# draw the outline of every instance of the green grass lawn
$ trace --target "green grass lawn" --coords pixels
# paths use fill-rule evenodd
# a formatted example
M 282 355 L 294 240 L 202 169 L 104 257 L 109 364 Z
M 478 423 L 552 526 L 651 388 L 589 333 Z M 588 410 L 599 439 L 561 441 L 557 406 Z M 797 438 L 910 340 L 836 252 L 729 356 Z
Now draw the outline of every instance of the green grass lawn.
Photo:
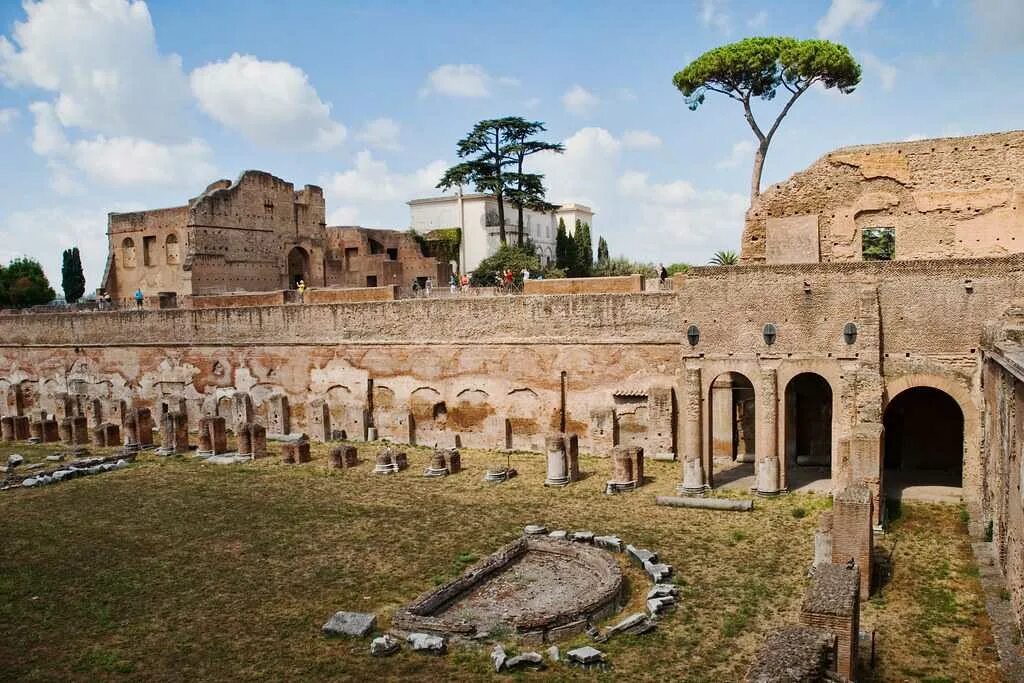
M 371 659 L 367 641 L 322 638 L 318 628 L 337 609 L 378 613 L 378 628 L 386 628 L 390 612 L 518 536 L 526 523 L 617 534 L 625 541 L 657 550 L 676 570 L 682 605 L 647 636 L 614 639 L 602 645 L 613 667 L 606 680 L 739 680 L 768 630 L 797 619 L 817 518 L 829 501 L 823 496 L 793 495 L 757 502 L 753 514 L 658 508 L 653 496 L 672 493 L 679 479 L 677 463 L 648 462 L 649 484 L 637 493 L 603 496 L 611 462 L 584 457 L 580 467 L 589 477 L 565 489 L 545 489 L 542 457 L 533 455 L 512 456 L 521 476 L 498 486 L 482 482 L 483 467 L 502 456 L 480 451 L 463 451 L 463 473 L 439 480 L 420 477 L 429 457 L 427 449 L 410 449 L 410 469 L 392 477 L 371 475 L 373 450 L 360 446 L 361 465 L 350 471 L 328 471 L 325 447 L 315 445 L 313 463 L 285 467 L 276 457 L 248 465 L 216 466 L 188 458 L 160 459 L 145 454 L 130 468 L 31 490 L 0 493 L 3 542 L 0 557 L 0 674 L 6 680 L 477 680 L 491 675 L 488 645 L 456 646 L 442 659 L 403 651 L 392 658 Z M 869 617 L 878 625 L 884 664 L 897 680 L 920 663 L 901 654 L 913 645 L 905 629 L 958 637 L 958 647 L 930 648 L 927 660 L 955 681 L 993 670 L 994 656 L 979 639 L 977 581 L 959 581 L 953 605 L 939 598 L 919 621 L 888 620 L 888 605 L 918 598 L 917 588 L 899 583 L 898 573 Z M 926 558 L 906 557 L 907 568 L 943 556 L 955 578 L 968 570 L 960 546 L 963 531 L 955 508 L 906 508 L 899 532 L 910 539 L 928 538 Z M 554 666 L 530 678 L 591 678 L 596 675 Z M 0 461 L 15 450 L 35 461 L 49 449 L 0 447 Z M 900 625 L 890 651 L 885 630 Z M 586 643 L 583 636 L 561 646 Z

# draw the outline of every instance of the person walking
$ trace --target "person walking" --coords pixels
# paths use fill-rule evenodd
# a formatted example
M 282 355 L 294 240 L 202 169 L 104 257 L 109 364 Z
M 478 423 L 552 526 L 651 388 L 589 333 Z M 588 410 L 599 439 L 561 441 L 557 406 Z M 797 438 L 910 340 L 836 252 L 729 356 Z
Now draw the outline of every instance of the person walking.
M 461 277 L 461 286 L 463 291 L 468 291 L 470 283 L 468 275 L 464 273 Z
M 433 286 L 433 282 L 432 278 L 428 276 L 425 282 L 425 296 L 430 297 Z
M 668 277 L 668 272 L 666 268 L 663 264 L 659 264 L 659 284 L 661 288 L 664 288 Z
M 450 292 L 453 296 L 457 293 L 459 282 L 457 277 L 453 272 L 450 276 L 449 286 L 450 284 Z
M 141 310 L 143 307 L 143 303 L 144 297 L 141 288 L 137 288 L 134 294 L 137 309 Z

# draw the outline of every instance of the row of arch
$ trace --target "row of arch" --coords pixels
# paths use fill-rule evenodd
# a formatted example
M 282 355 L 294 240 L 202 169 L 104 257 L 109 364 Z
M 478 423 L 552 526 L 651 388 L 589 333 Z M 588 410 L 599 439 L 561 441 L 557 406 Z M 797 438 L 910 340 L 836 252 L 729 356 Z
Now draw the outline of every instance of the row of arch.
M 884 433 L 883 462 L 886 477 L 901 486 L 920 485 L 962 486 L 965 439 L 964 411 L 956 399 L 944 390 L 929 386 L 896 386 L 885 407 L 883 418 Z M 814 372 L 802 372 L 792 377 L 783 389 L 781 419 L 785 421 L 780 452 L 790 490 L 832 477 L 832 461 L 835 447 L 836 415 L 833 389 L 826 378 Z M 706 404 L 709 409 L 707 437 L 711 453 L 709 478 L 715 486 L 752 476 L 757 439 L 757 393 L 751 380 L 744 373 L 729 371 L 720 374 L 711 382 Z
M 121 249 L 121 265 L 125 268 L 135 268 L 138 264 L 137 248 L 133 237 L 126 237 L 122 240 Z M 180 263 L 180 252 L 178 236 L 172 232 L 164 240 L 164 260 L 167 265 L 175 265 Z M 155 261 L 155 254 L 150 252 L 156 242 L 156 237 L 148 236 L 143 238 L 143 261 L 145 266 L 157 265 Z

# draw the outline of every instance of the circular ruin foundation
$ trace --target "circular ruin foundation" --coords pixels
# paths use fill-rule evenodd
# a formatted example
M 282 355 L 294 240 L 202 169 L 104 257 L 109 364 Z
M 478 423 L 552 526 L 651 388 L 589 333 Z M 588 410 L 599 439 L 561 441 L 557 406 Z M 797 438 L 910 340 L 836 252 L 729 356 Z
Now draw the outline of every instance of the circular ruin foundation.
M 589 623 L 608 618 L 620 608 L 623 594 L 623 573 L 615 557 L 607 551 L 591 545 L 546 537 L 525 537 L 508 544 L 455 579 L 424 595 L 394 614 L 391 625 L 400 632 L 430 632 L 453 638 L 474 639 L 500 632 L 508 633 L 530 642 L 554 641 L 570 637 L 584 631 Z

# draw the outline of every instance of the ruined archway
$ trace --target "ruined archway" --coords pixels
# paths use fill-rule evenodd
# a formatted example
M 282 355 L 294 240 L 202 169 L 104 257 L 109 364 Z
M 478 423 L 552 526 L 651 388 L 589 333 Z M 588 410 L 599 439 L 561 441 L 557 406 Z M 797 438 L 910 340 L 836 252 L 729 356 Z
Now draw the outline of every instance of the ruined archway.
M 958 402 L 943 390 L 926 386 L 917 386 L 906 389 L 890 399 L 884 414 L 884 465 L 887 488 L 900 493 L 909 488 L 926 487 L 941 487 L 932 492 L 939 498 L 955 492 L 948 489 L 959 489 L 963 484 L 964 440 L 964 414 Z
M 291 249 L 288 255 L 287 263 L 288 271 L 288 287 L 292 289 L 296 289 L 300 280 L 305 281 L 306 285 L 310 284 L 309 265 L 309 254 L 304 248 L 297 246 Z
M 709 442 L 711 453 L 711 470 L 709 474 L 715 486 L 734 485 L 742 486 L 753 483 L 755 454 L 755 394 L 753 384 L 747 376 L 738 372 L 726 372 L 719 375 L 711 382 L 707 404 L 709 412 Z
M 829 382 L 818 373 L 804 372 L 795 376 L 788 382 L 785 392 L 785 458 L 788 488 L 792 490 L 801 489 L 818 481 L 831 479 L 832 450 L 833 392 Z

